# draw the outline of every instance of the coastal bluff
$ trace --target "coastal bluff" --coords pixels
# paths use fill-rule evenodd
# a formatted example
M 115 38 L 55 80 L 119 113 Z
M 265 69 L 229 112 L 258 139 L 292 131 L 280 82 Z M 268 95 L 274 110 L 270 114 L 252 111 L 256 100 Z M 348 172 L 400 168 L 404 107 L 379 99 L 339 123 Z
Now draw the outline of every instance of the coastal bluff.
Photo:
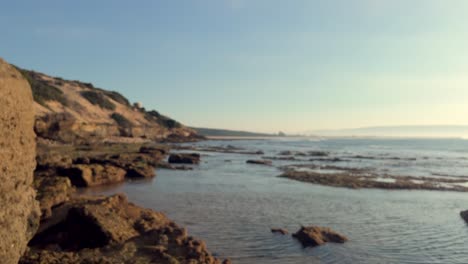
M 0 135 L 0 159 L 1 163 L 0 182 L 0 257 L 1 263 L 8 264 L 18 263 L 18 261 L 26 249 L 28 241 L 32 238 L 39 224 L 40 213 L 38 203 L 35 199 L 35 192 L 32 187 L 33 173 L 35 166 L 35 135 L 33 129 L 34 121 L 33 98 L 29 84 L 15 68 L 0 58 Z
M 195 130 L 185 126 L 179 122 L 154 110 L 147 110 L 138 102 L 132 104 L 126 97 L 117 92 L 96 87 L 92 84 L 75 80 L 66 80 L 59 77 L 53 77 L 39 72 L 22 69 L 18 67 L 16 68 L 28 82 L 31 88 L 34 101 L 33 105 L 35 114 L 34 130 L 38 138 L 43 140 L 69 144 L 75 144 L 94 143 L 104 141 L 157 141 L 162 142 L 195 141 L 202 138 Z

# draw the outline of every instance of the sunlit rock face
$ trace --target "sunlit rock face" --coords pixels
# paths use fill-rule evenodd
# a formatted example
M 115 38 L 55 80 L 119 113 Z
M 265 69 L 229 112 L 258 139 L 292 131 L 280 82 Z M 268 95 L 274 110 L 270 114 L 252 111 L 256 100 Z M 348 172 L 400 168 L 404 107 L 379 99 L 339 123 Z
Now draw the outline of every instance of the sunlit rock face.
M 33 101 L 31 90 L 28 83 L 14 67 L 0 59 L 0 178 L 0 261 L 5 264 L 16 263 L 24 252 L 29 241 L 37 229 L 40 214 L 38 204 L 35 198 L 35 192 L 32 187 L 33 173 L 35 166 L 35 135 L 33 131 L 34 120 Z

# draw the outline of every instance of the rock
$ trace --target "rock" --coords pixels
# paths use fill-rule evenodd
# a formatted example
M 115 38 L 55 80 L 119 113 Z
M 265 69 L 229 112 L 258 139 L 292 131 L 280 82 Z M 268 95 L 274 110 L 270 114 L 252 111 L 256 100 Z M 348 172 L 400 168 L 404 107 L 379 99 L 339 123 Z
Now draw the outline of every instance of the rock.
M 32 187 L 33 173 L 36 164 L 35 160 L 36 150 L 35 136 L 33 129 L 34 122 L 33 101 L 31 89 L 28 83 L 14 67 L 0 59 L 0 163 L 1 167 L 0 180 L 0 259 L 2 263 L 9 264 L 17 263 L 20 257 L 24 253 L 27 243 L 36 230 L 39 223 L 40 212 L 38 203 L 35 199 L 35 192 Z
M 91 160 L 92 163 L 109 164 L 109 163 L 122 168 L 127 169 L 136 164 L 143 164 L 155 167 L 160 163 L 164 156 L 162 155 L 151 155 L 139 153 L 121 153 L 123 154 L 110 155 L 106 155 L 103 157 L 95 158 Z
M 271 166 L 272 165 L 272 161 L 268 160 L 247 160 L 246 163 L 250 164 L 265 165 Z
M 52 212 L 52 208 L 65 202 L 69 200 L 70 195 L 74 190 L 69 179 L 65 177 L 58 177 L 38 176 L 38 175 L 34 177 L 34 187 L 37 191 L 37 200 L 39 200 L 41 212 L 41 219 L 46 219 L 50 217 Z
M 282 151 L 278 153 L 278 155 L 285 156 L 290 156 L 294 154 L 294 152 L 287 150 L 286 151 Z
M 468 223 L 468 210 L 466 210 L 461 212 L 460 211 L 460 215 L 465 221 L 466 222 Z
M 346 237 L 326 227 L 308 226 L 310 227 L 303 227 L 291 236 L 299 240 L 304 247 L 313 247 L 317 246 L 322 245 L 328 242 L 339 243 L 343 243 L 349 240 Z
M 196 153 L 186 154 L 188 153 L 180 153 L 176 154 L 171 154 L 169 157 L 168 161 L 169 163 L 184 164 L 199 164 L 200 162 L 200 154 Z
M 287 235 L 289 233 L 286 229 L 280 228 L 271 228 L 271 232 L 273 233 L 277 233 L 283 235 Z
M 328 152 L 324 151 L 309 151 L 307 152 L 309 156 L 316 156 L 321 157 L 328 156 L 329 154 Z
M 89 157 L 80 157 L 76 158 L 73 162 L 73 164 L 90 164 L 91 162 Z
M 306 156 L 306 153 L 298 151 L 294 151 L 286 150 L 287 151 L 282 151 L 277 155 L 284 156 Z
M 218 260 L 209 253 L 204 242 L 189 236 L 184 228 L 180 227 L 168 219 L 164 214 L 147 209 L 140 208 L 128 202 L 127 198 L 121 194 L 108 197 L 83 197 L 73 200 L 53 209 L 53 218 L 43 223 L 39 232 L 30 243 L 31 248 L 21 260 L 20 264 L 59 263 L 69 264 L 74 263 L 202 263 L 220 264 Z
M 124 178 L 128 178 L 132 179 L 137 178 L 151 178 L 156 176 L 155 167 L 160 163 L 164 156 L 159 151 L 155 151 L 151 154 L 135 153 L 125 153 L 110 155 L 103 155 L 96 157 L 90 157 L 90 164 L 99 164 L 103 166 L 111 166 L 119 168 L 125 171 Z M 123 179 L 116 181 L 110 181 L 109 183 L 117 182 L 123 180 Z
M 68 156 L 63 154 L 52 152 L 48 152 L 44 153 L 41 153 L 37 155 L 36 159 L 37 165 L 36 169 L 39 170 L 45 170 L 58 167 L 65 167 L 70 166 L 73 162 L 73 160 Z
M 193 170 L 193 168 L 189 166 L 183 165 L 175 166 L 166 162 L 161 161 L 157 166 L 157 168 L 160 168 L 172 170 Z
M 139 149 L 139 153 L 148 154 L 164 155 L 168 154 L 168 150 L 167 147 L 160 146 L 146 145 L 147 146 L 143 146 Z
M 139 178 L 152 178 L 156 176 L 155 169 L 155 168 L 149 165 L 142 163 L 144 164 L 138 164 L 137 162 L 137 164 L 129 166 L 126 172 L 125 177 L 132 179 Z
M 67 168 L 59 169 L 58 173 L 69 178 L 73 186 L 80 187 L 88 187 L 121 182 L 124 181 L 127 171 L 115 166 L 110 165 L 92 164 L 87 165 L 85 164 L 80 164 L 78 165 L 74 165 Z

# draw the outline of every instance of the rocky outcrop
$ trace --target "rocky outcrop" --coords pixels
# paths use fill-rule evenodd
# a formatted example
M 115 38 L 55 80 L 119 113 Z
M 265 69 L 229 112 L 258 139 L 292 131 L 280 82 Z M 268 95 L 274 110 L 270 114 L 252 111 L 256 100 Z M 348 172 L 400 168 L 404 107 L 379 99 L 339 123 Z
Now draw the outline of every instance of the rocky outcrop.
M 272 161 L 270 160 L 247 160 L 246 163 L 249 164 L 264 165 L 270 166 L 272 165 Z
M 305 164 L 293 164 L 280 167 L 284 172 L 279 177 L 305 182 L 336 187 L 343 187 L 355 189 L 364 188 L 373 188 L 397 190 L 436 190 L 449 191 L 468 192 L 468 188 L 466 185 L 466 179 L 461 178 L 439 177 L 427 177 L 383 174 L 379 171 L 372 168 L 347 167 L 327 165 Z
M 349 240 L 346 237 L 326 227 L 321 227 L 313 226 L 305 227 L 303 226 L 302 228 L 292 235 L 292 236 L 298 240 L 305 247 L 313 247 L 322 245 L 328 242 L 339 243 L 343 243 Z
M 69 179 L 65 177 L 55 177 L 35 175 L 34 180 L 34 187 L 37 191 L 37 200 L 39 201 L 41 212 L 41 219 L 46 219 L 50 217 L 52 213 L 52 208 L 65 202 L 69 200 L 70 196 L 74 191 L 74 190 Z
M 179 153 L 177 154 L 171 154 L 169 157 L 168 161 L 169 163 L 180 164 L 199 164 L 200 162 L 200 154 L 196 153 L 189 153 L 191 154 L 183 153 Z
M 30 87 L 27 82 L 16 69 L 1 59 L 0 60 L 0 162 L 1 167 L 0 180 L 0 257 L 1 263 L 10 264 L 16 263 L 26 248 L 27 243 L 37 229 L 40 214 L 38 204 L 35 198 L 35 192 L 32 187 L 33 173 L 35 165 L 35 138 L 33 130 L 34 116 L 32 106 L 33 101 Z
M 70 180 L 73 185 L 77 187 L 88 187 L 108 184 L 121 182 L 125 180 L 125 176 L 127 172 L 121 168 L 110 165 L 92 164 L 81 164 L 75 165 L 59 170 L 59 175 L 66 175 Z
M 52 147 L 48 146 L 40 145 L 35 175 L 40 178 L 54 178 L 61 177 L 68 178 L 72 185 L 76 187 L 89 187 L 101 185 L 107 185 L 121 182 L 126 179 L 145 178 L 151 178 L 155 176 L 155 168 L 161 164 L 169 148 L 162 146 L 134 144 L 100 144 L 102 145 L 82 146 L 56 146 Z M 46 182 L 51 184 L 51 179 Z
M 38 232 L 30 244 L 30 250 L 22 259 L 20 263 L 25 264 L 50 263 L 61 263 L 65 264 L 78 263 L 201 263 L 213 264 L 221 262 L 209 253 L 204 242 L 189 236 L 185 230 L 167 218 L 164 214 L 147 209 L 143 209 L 130 203 L 124 195 L 115 195 L 110 197 L 82 197 L 68 202 L 54 209 L 52 218 L 42 224 Z

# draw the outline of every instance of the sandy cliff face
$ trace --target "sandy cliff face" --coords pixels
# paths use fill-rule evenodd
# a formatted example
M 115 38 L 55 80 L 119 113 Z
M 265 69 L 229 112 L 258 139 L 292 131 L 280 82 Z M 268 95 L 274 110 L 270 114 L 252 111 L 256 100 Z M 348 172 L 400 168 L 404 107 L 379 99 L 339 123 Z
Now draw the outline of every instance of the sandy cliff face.
M 33 130 L 34 118 L 32 93 L 28 83 L 16 69 L 1 59 L 0 60 L 0 163 L 1 168 L 0 175 L 0 261 L 6 264 L 17 263 L 26 248 L 27 243 L 35 232 L 39 223 L 39 208 L 35 196 L 35 192 L 31 187 L 35 165 L 35 136 Z
M 47 139 L 56 140 L 68 143 L 95 140 L 112 137 L 143 138 L 157 141 L 171 139 L 180 140 L 197 138 L 197 133 L 193 130 L 186 127 L 172 119 L 162 115 L 155 111 L 147 111 L 143 108 L 132 104 L 123 96 L 119 93 L 96 88 L 92 84 L 75 81 L 70 81 L 48 76 L 44 74 L 25 70 L 20 70 L 31 85 L 35 102 L 34 107 L 36 115 L 35 131 L 38 136 Z

